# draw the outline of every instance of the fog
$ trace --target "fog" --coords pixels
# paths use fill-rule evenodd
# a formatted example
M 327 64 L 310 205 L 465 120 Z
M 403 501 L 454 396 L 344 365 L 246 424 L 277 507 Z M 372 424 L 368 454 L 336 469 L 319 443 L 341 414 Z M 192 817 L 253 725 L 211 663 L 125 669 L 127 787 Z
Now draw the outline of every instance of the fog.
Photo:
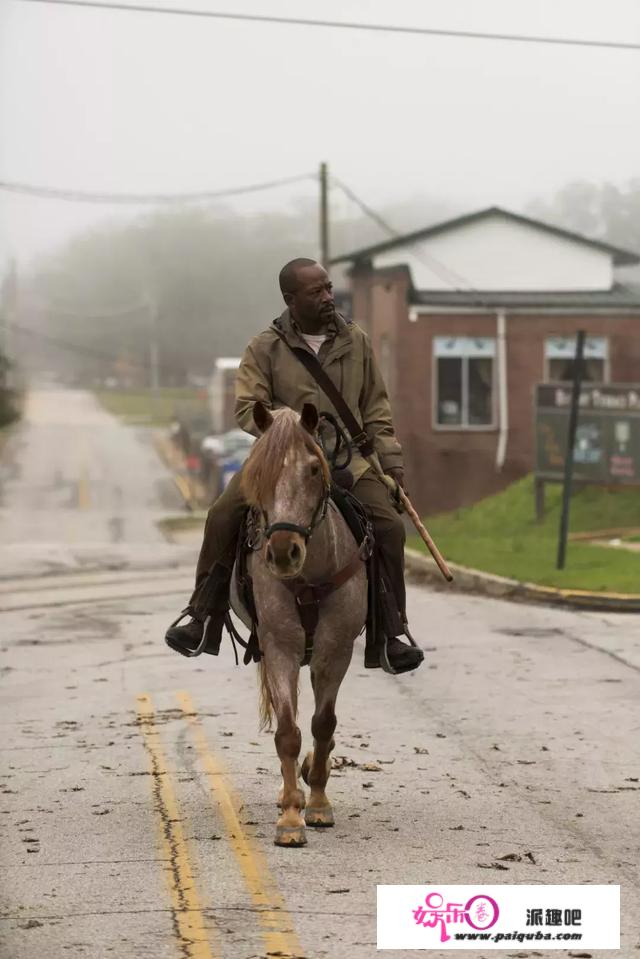
M 401 228 L 414 219 L 420 202 L 457 212 L 495 203 L 522 210 L 531 199 L 548 197 L 570 180 L 624 183 L 640 171 L 640 52 L 437 37 L 378 34 L 326 28 L 211 20 L 4 0 L 0 6 L 0 180 L 86 191 L 149 193 L 212 191 L 314 171 L 322 160 L 375 209 L 403 208 Z M 640 41 L 640 6 L 636 0 L 574 0 L 515 3 L 511 0 L 401 0 L 393 5 L 381 0 L 324 0 L 322 5 L 284 0 L 236 0 L 209 9 L 594 39 Z M 0 270 L 12 254 L 22 264 L 96 222 L 132 220 L 142 208 L 98 205 L 22 196 L 0 191 Z M 317 185 L 312 180 L 227 202 L 237 213 L 288 212 L 306 204 L 313 218 Z M 334 187 L 330 204 L 333 219 L 354 217 L 358 211 Z

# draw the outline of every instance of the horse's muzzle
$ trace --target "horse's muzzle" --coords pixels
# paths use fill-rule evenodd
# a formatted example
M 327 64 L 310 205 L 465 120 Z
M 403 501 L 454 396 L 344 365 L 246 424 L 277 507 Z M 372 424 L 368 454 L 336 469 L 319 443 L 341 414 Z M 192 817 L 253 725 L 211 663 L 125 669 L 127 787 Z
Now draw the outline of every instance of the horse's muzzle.
M 306 545 L 302 536 L 298 534 L 285 531 L 275 531 L 266 543 L 265 558 L 268 568 L 276 577 L 285 579 L 297 577 L 304 564 L 306 553 Z

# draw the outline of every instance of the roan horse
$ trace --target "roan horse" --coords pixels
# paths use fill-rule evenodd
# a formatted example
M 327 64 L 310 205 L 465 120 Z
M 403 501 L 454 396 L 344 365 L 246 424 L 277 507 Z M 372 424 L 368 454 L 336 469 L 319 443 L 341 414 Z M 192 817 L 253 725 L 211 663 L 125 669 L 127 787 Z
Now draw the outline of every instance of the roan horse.
M 247 503 L 257 509 L 262 517 L 262 546 L 249 557 L 248 568 L 253 581 L 260 650 L 260 728 L 271 728 L 274 713 L 276 721 L 275 743 L 281 766 L 283 782 L 278 801 L 282 811 L 277 823 L 275 843 L 282 846 L 300 846 L 306 843 L 305 826 L 325 827 L 334 825 L 333 810 L 325 792 L 330 770 L 336 720 L 336 698 L 352 657 L 354 640 L 365 624 L 367 609 L 366 565 L 358 559 L 358 547 L 345 521 L 329 497 L 330 474 L 328 464 L 315 438 L 318 421 L 317 409 L 306 403 L 301 416 L 286 408 L 271 413 L 260 403 L 254 404 L 253 417 L 260 434 L 243 469 L 242 484 Z M 341 571 L 349 577 L 335 577 L 341 583 L 322 598 L 310 662 L 310 677 L 316 705 L 311 724 L 314 746 L 298 767 L 302 735 L 297 724 L 299 672 L 305 649 L 305 637 L 291 584 L 297 583 L 325 584 Z M 298 780 L 299 774 L 310 788 L 308 802 Z

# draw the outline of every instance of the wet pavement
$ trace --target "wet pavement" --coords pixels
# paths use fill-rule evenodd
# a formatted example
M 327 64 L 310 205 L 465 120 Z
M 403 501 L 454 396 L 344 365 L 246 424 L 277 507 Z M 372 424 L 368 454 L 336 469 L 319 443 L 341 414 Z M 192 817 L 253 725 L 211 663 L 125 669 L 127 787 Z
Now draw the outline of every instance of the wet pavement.
M 336 761 L 328 789 L 337 815 L 334 829 L 309 831 L 307 848 L 290 850 L 273 846 L 279 772 L 271 734 L 258 732 L 256 668 L 235 666 L 228 641 L 217 658 L 183 659 L 167 649 L 161 636 L 189 595 L 196 549 L 165 544 L 154 523 L 177 505 L 171 483 L 145 435 L 106 416 L 86 394 L 67 394 L 57 413 L 36 397 L 2 480 L 0 603 L 1 744 L 0 813 L 3 870 L 0 947 L 2 957 L 169 957 L 199 959 L 293 956 L 367 959 L 376 955 L 376 883 L 619 883 L 622 888 L 622 957 L 639 956 L 640 634 L 637 617 L 550 609 L 409 587 L 409 610 L 416 637 L 427 650 L 427 663 L 413 675 L 393 677 L 363 668 L 360 641 L 339 698 Z M 310 747 L 311 697 L 305 670 L 301 684 L 303 751 Z M 514 957 L 567 955 L 518 945 L 500 954 Z M 112 541 L 113 517 L 120 517 L 123 540 Z M 576 948 L 573 955 L 607 956 L 606 952 Z M 456 954 L 473 957 L 496 955 L 479 949 Z

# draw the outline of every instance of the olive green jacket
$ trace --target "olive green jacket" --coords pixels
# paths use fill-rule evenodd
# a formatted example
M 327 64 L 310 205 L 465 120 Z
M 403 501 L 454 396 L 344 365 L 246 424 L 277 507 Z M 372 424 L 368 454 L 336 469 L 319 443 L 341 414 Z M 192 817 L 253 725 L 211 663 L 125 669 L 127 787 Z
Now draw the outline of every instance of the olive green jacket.
M 253 338 L 246 349 L 237 374 L 235 413 L 239 427 L 254 435 L 258 434 L 252 416 L 253 404 L 259 399 L 267 408 L 274 409 L 287 406 L 300 413 L 304 403 L 313 403 L 319 412 L 328 411 L 340 420 L 334 407 L 311 375 L 281 339 L 276 330 L 280 331 L 291 345 L 314 353 L 299 334 L 299 329 L 287 309 L 269 328 Z M 394 432 L 388 395 L 367 335 L 360 327 L 337 314 L 326 331 L 327 338 L 322 345 L 317 358 L 372 441 L 384 470 L 403 466 L 402 451 Z M 355 483 L 371 467 L 356 449 L 352 449 L 353 455 L 350 467 Z

